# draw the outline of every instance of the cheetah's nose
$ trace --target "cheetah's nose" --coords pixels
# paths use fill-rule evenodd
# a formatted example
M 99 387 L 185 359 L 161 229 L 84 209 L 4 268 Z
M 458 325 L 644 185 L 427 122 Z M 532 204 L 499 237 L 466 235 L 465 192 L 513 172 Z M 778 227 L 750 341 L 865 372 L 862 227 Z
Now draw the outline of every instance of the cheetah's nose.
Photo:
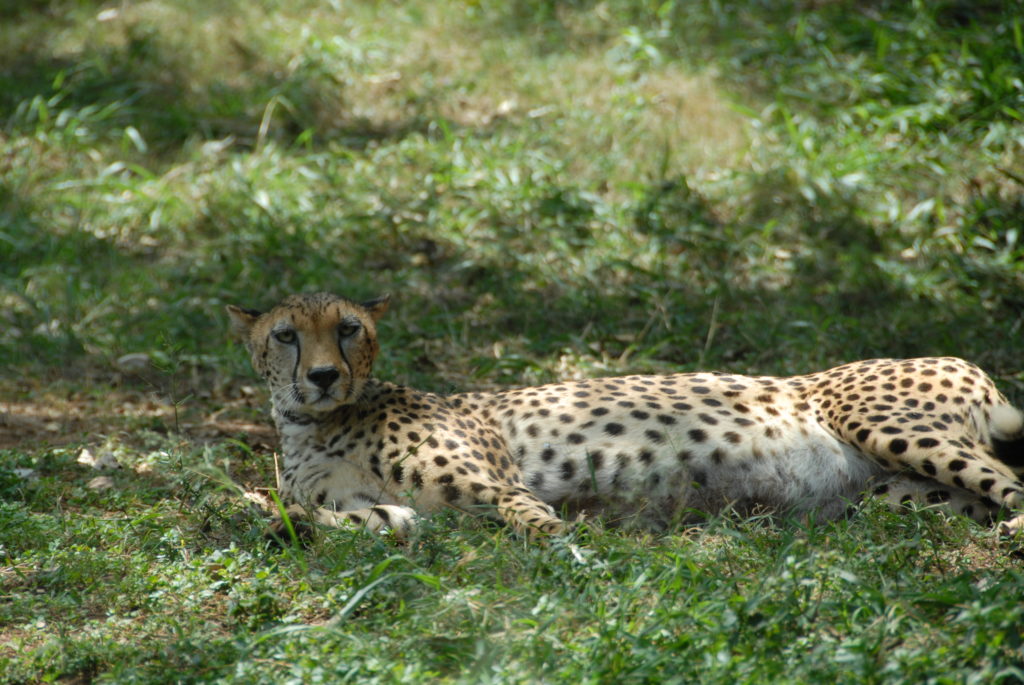
M 332 366 L 326 367 L 319 367 L 309 370 L 307 374 L 307 378 L 322 390 L 326 390 L 339 378 L 340 374 L 338 370 Z

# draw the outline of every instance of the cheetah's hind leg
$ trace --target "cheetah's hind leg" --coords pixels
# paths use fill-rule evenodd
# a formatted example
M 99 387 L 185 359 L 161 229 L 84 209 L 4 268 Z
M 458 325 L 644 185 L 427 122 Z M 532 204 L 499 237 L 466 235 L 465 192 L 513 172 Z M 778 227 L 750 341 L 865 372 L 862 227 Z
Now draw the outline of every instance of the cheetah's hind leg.
M 1009 404 L 994 408 L 991 413 L 990 424 L 993 451 L 996 459 L 1010 467 L 1018 477 L 1024 477 L 1024 415 Z
M 1000 526 L 1000 533 L 1013 535 L 1024 528 L 1024 485 L 1018 473 L 997 456 L 997 448 L 1003 454 L 1016 454 L 1017 442 L 1024 438 L 1024 414 L 1009 404 L 1001 404 L 991 408 L 986 423 L 970 425 L 947 415 L 931 415 L 918 413 L 917 422 L 908 429 L 895 421 L 885 426 L 875 419 L 873 429 L 849 430 L 847 436 L 856 447 L 891 471 L 914 482 L 903 482 L 894 495 L 882 494 L 897 502 L 906 495 L 927 505 L 948 498 L 954 511 L 976 517 L 973 510 L 982 509 L 982 521 L 987 517 L 987 502 L 1008 513 L 1011 518 Z M 856 427 L 872 420 L 868 417 L 854 416 Z M 919 425 L 929 430 L 918 431 Z
M 995 458 L 1007 466 L 1020 478 L 1024 478 L 1024 414 L 1010 405 L 1004 405 L 992 409 L 990 420 L 992 446 Z M 1000 524 L 1000 533 L 1005 536 L 1016 537 L 1024 528 L 1024 514 L 1019 514 Z
M 879 498 L 887 503 L 892 510 L 898 510 L 911 503 L 920 508 L 937 508 L 965 516 L 981 524 L 991 524 L 1000 510 L 991 500 L 970 491 L 953 486 L 946 486 L 930 478 L 923 477 L 911 472 L 892 475 L 876 486 L 867 495 Z

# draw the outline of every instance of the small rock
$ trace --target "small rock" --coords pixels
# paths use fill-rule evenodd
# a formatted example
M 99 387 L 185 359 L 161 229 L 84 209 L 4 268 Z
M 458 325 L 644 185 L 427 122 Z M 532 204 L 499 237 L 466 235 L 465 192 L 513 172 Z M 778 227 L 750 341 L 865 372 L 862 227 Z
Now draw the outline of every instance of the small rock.
M 109 450 L 104 450 L 97 456 L 93 455 L 91 451 L 87 448 L 83 448 L 80 452 L 77 459 L 78 463 L 88 466 L 98 470 L 109 470 L 120 469 L 121 465 L 114 454 Z
M 115 484 L 112 478 L 108 476 L 97 476 L 89 481 L 86 486 L 89 490 L 102 491 L 113 488 Z

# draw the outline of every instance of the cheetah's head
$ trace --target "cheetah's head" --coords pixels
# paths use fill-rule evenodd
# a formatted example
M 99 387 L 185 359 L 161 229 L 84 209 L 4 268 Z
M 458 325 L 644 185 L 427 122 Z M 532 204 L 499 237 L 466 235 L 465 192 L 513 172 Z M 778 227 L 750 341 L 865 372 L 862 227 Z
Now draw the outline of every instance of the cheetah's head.
M 376 333 L 376 322 L 388 308 L 389 296 L 383 297 L 360 304 L 329 293 L 290 296 L 265 313 L 229 305 L 227 309 L 234 329 L 244 340 L 255 369 L 269 384 L 273 404 L 279 412 L 313 415 L 329 412 L 341 405 L 354 403 L 360 397 L 379 349 Z

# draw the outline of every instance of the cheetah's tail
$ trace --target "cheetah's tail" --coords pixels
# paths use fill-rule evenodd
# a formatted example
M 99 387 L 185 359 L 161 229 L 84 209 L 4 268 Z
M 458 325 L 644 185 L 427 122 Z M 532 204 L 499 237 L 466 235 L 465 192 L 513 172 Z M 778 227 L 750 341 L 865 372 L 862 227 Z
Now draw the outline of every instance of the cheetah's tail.
M 1024 468 L 1024 414 L 1009 403 L 995 407 L 990 413 L 989 426 L 995 456 L 1019 474 Z

